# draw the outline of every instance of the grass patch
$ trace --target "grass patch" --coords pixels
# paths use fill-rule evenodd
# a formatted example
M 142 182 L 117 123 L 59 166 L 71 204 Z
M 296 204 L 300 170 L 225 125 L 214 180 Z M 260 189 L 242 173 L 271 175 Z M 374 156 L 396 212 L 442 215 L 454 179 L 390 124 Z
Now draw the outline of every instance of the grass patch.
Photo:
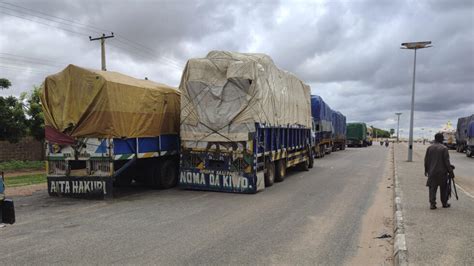
M 30 185 L 44 183 L 46 183 L 46 175 L 44 174 L 34 174 L 32 175 L 25 175 L 13 177 L 6 177 L 5 179 L 5 183 L 6 187 L 16 187 Z
M 32 169 L 30 170 L 37 169 L 44 169 L 45 165 L 44 161 L 21 161 L 14 160 L 10 161 L 0 162 L 0 171 L 10 171 L 21 170 Z

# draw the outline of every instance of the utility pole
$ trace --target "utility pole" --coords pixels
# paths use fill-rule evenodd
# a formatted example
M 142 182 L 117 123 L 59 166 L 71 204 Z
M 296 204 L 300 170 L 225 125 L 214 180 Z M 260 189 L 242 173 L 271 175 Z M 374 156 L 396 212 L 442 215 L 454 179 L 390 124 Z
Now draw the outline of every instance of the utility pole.
M 398 112 L 400 113 L 394 113 L 396 114 L 398 118 L 397 119 L 397 143 L 399 143 L 399 125 L 400 115 L 403 113 Z
M 105 50 L 105 39 L 112 38 L 114 37 L 114 35 L 112 31 L 111 35 L 107 36 L 104 34 L 103 33 L 101 37 L 93 38 L 90 35 L 89 37 L 90 41 L 100 40 L 101 42 L 101 69 L 104 71 L 106 71 L 106 67 Z

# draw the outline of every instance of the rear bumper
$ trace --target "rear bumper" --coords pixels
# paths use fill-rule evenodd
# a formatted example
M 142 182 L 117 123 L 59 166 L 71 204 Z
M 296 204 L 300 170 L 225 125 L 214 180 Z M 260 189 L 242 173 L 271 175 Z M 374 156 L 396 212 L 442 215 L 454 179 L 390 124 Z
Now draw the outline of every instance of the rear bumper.
M 261 175 L 245 174 L 235 172 L 192 169 L 181 169 L 179 180 L 179 187 L 185 189 L 227 192 L 239 193 L 252 194 L 264 189 L 263 170 Z
M 49 196 L 68 197 L 81 198 L 94 199 L 98 199 L 111 198 L 113 195 L 113 178 L 110 176 L 89 176 L 85 177 L 81 176 L 48 176 L 47 178 L 48 190 Z

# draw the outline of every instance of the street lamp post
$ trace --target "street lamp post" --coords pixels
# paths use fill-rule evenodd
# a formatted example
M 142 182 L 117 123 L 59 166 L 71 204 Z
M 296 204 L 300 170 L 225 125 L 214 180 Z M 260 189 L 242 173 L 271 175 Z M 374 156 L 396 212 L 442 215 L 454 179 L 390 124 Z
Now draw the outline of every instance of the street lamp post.
M 425 144 L 424 135 L 424 128 L 421 128 L 422 132 L 422 136 L 423 146 Z
M 397 116 L 397 143 L 399 143 L 399 127 L 400 115 L 403 113 L 398 112 L 400 113 L 395 113 Z
M 416 42 L 404 43 L 400 44 L 402 45 L 401 49 L 410 49 L 414 50 L 414 65 L 413 70 L 412 93 L 411 105 L 410 120 L 409 141 L 408 158 L 407 162 L 412 162 L 413 152 L 413 133 L 414 111 L 415 89 L 416 62 L 416 58 L 417 50 L 420 49 L 427 48 L 431 47 L 431 41 L 425 41 L 421 42 Z

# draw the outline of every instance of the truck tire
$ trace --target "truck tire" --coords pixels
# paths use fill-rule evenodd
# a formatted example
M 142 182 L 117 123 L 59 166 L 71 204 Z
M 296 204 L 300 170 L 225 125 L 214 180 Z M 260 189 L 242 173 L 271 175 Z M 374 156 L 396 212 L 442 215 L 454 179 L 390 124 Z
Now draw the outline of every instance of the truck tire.
M 160 188 L 159 187 L 159 181 L 161 173 L 160 174 L 160 169 L 161 165 L 160 161 L 156 161 L 152 163 L 151 162 L 148 166 L 147 164 L 147 170 L 148 170 L 145 178 L 145 182 L 146 186 L 156 189 Z
M 133 179 L 131 175 L 127 174 L 125 174 L 120 176 L 115 180 L 114 185 L 117 187 L 126 187 L 131 185 Z
M 284 179 L 286 175 L 286 164 L 284 159 L 283 159 L 276 161 L 275 183 L 276 182 L 280 182 L 284 181 Z
M 309 160 L 309 168 L 313 168 L 314 166 L 314 157 L 312 153 L 312 149 L 311 148 L 307 148 Z
M 470 148 L 467 148 L 466 151 L 466 156 L 468 157 L 472 157 L 472 152 Z
M 159 173 L 160 172 L 159 178 L 158 187 L 162 189 L 168 189 L 176 186 L 178 179 L 178 174 L 179 170 L 178 169 L 177 160 L 166 159 L 160 163 Z
M 268 160 L 265 164 L 266 171 L 265 172 L 264 177 L 265 181 L 265 185 L 266 187 L 270 187 L 274 184 L 275 178 L 275 165 L 273 162 L 269 161 Z
M 309 171 L 309 160 L 305 160 L 305 161 L 301 163 L 298 165 L 300 170 L 303 171 Z

